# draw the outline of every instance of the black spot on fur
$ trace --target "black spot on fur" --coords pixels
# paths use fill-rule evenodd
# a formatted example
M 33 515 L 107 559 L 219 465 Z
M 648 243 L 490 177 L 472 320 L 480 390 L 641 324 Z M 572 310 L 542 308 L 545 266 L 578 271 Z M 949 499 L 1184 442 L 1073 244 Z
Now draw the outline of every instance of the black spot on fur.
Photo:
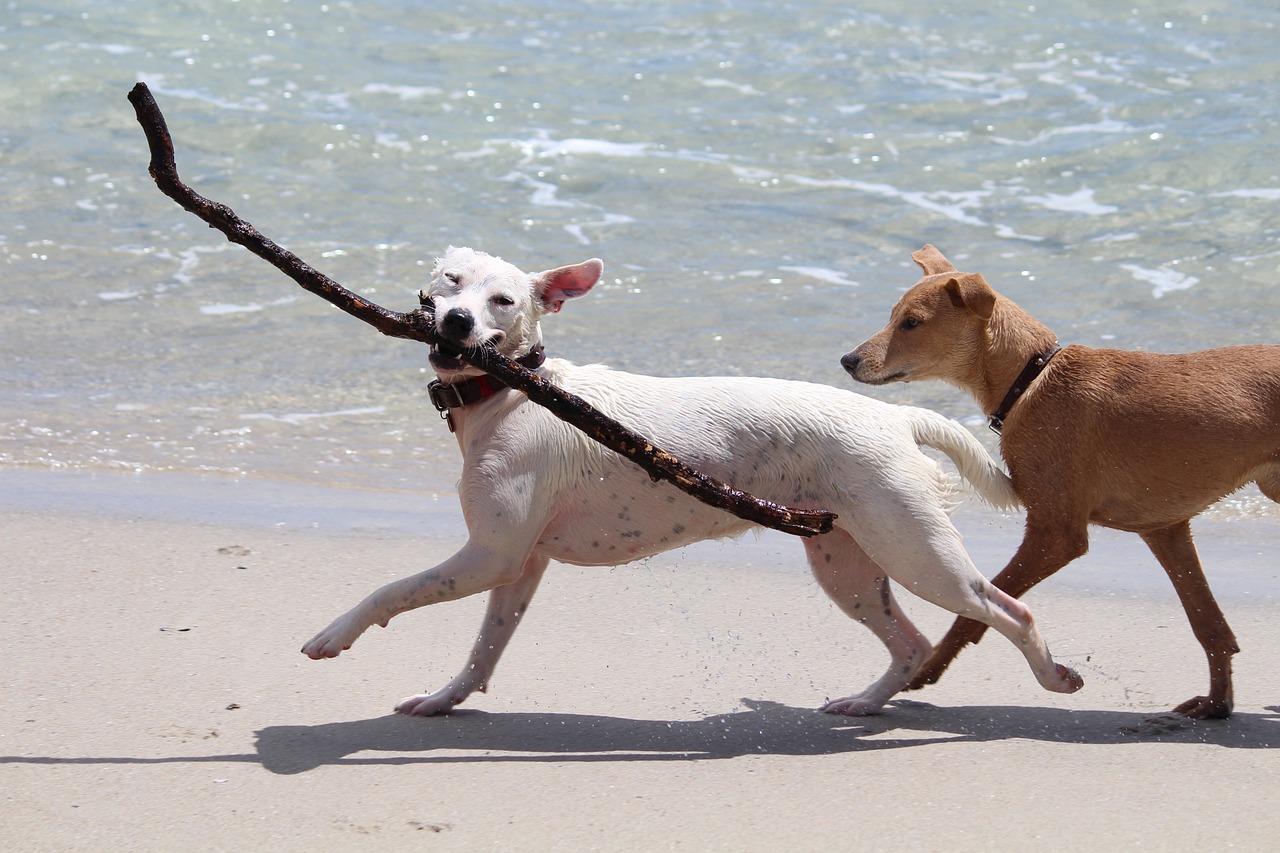
M 680 524 L 676 524 L 672 529 L 672 533 L 678 535 L 684 533 L 686 529 L 684 525 Z

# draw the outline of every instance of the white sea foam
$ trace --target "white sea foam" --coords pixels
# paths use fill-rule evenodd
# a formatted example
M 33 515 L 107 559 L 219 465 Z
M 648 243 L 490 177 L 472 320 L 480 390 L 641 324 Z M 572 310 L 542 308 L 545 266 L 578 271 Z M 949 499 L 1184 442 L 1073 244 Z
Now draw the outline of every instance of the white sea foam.
M 155 94 L 167 97 L 199 101 L 222 109 L 240 111 L 263 112 L 268 110 L 267 103 L 255 96 L 246 97 L 240 101 L 234 101 L 190 88 L 172 87 L 164 85 L 164 75 L 156 74 L 139 73 L 138 80 L 147 82 L 148 88 Z
M 1220 198 L 1228 197 L 1235 198 L 1240 198 L 1259 199 L 1271 201 L 1280 201 L 1280 188 L 1256 188 L 1252 189 L 1240 189 L 1214 193 L 1209 197 Z
M 200 313 L 206 315 L 223 315 L 245 313 L 253 313 L 263 311 L 267 307 L 271 307 L 286 304 L 296 300 L 296 296 L 287 296 L 264 304 L 255 302 L 246 304 L 219 303 L 201 306 Z
M 1086 187 L 1066 195 L 1052 193 L 1024 196 L 1025 201 L 1053 210 L 1072 213 L 1079 213 L 1093 216 L 1104 215 L 1117 212 L 1119 208 L 1109 205 L 1098 203 L 1094 198 L 1094 190 Z
M 382 146 L 393 148 L 407 152 L 411 151 L 411 147 L 410 143 L 399 138 L 398 134 L 390 132 L 380 132 L 375 135 L 375 143 Z
M 539 180 L 529 175 L 519 172 L 510 172 L 502 179 L 512 183 L 521 184 L 532 190 L 529 200 L 530 205 L 541 207 L 573 208 L 582 206 L 573 202 L 565 201 L 558 198 L 559 187 L 552 183 Z
M 264 310 L 264 305 L 257 303 L 242 304 L 219 303 L 210 305 L 201 306 L 199 310 L 201 314 L 210 315 L 218 315 L 259 312 Z
M 762 92 L 749 84 L 741 84 L 722 78 L 705 78 L 700 81 L 704 86 L 711 88 L 725 88 L 732 89 L 744 95 L 762 95 Z
M 576 238 L 582 245 L 588 245 L 592 242 L 585 234 L 585 229 L 628 224 L 637 221 L 632 217 L 621 214 L 612 214 L 606 213 L 602 219 L 594 221 L 570 224 L 564 226 L 565 230 Z
M 362 93 L 395 95 L 402 100 L 408 100 L 442 94 L 443 90 L 435 87 L 398 85 L 379 83 L 368 83 L 362 89 Z
M 569 138 L 560 140 L 546 139 L 527 140 L 515 143 L 527 152 L 529 157 L 554 157 L 590 155 L 608 157 L 622 157 L 627 158 L 644 156 L 652 146 L 648 143 L 621 143 L 605 140 L 582 138 Z
M 986 74 L 977 72 L 939 71 L 926 78 L 931 84 L 962 93 L 979 95 L 989 104 L 999 104 L 1011 101 L 1022 101 L 1028 98 L 1027 90 L 1017 85 L 1017 78 Z
M 1200 281 L 1197 277 L 1184 274 L 1180 272 L 1163 267 L 1156 269 L 1145 268 L 1134 264 L 1121 264 L 1121 268 L 1127 271 L 1136 279 L 1153 285 L 1153 297 L 1160 298 L 1170 292 L 1188 289 Z
M 780 266 L 779 269 L 830 283 L 847 286 L 858 286 L 858 282 L 849 279 L 845 274 L 838 271 L 820 267 L 804 266 Z
M 102 51 L 115 56 L 137 53 L 138 49 L 134 47 L 126 45 L 111 43 L 96 44 L 86 43 L 78 43 L 77 48 Z
M 901 190 L 891 185 L 865 182 L 852 179 L 816 179 L 801 175 L 788 175 L 788 179 L 800 185 L 821 188 L 845 189 L 902 201 L 906 203 L 940 215 L 952 221 L 975 226 L 987 226 L 987 222 L 966 212 L 966 208 L 978 206 L 981 200 L 993 194 L 990 190 L 963 191 L 942 191 L 926 192 Z
M 1139 128 L 1126 122 L 1108 119 L 1097 122 L 1057 127 L 1044 131 L 1029 139 L 1021 140 L 998 136 L 991 136 L 992 141 L 1001 144 L 1015 146 L 1032 146 L 1041 144 L 1055 137 L 1084 134 L 1130 134 L 1139 132 Z
M 359 416 L 373 414 L 383 414 L 387 409 L 382 406 L 377 406 L 322 412 L 290 413 L 283 414 L 263 413 L 246 413 L 239 415 L 242 420 L 258 420 L 287 423 L 293 425 L 297 425 L 307 421 L 329 418 Z

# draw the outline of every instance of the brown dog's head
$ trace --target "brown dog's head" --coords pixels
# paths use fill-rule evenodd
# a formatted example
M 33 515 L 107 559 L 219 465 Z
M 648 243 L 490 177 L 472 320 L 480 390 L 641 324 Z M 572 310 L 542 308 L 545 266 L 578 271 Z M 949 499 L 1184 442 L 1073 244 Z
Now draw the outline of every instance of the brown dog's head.
M 869 384 L 937 379 L 971 390 L 974 372 L 985 348 L 988 323 L 995 309 L 997 295 L 980 274 L 957 272 L 950 262 L 931 244 L 911 255 L 925 274 L 893 307 L 889 323 L 879 332 L 842 357 L 841 364 L 854 379 Z

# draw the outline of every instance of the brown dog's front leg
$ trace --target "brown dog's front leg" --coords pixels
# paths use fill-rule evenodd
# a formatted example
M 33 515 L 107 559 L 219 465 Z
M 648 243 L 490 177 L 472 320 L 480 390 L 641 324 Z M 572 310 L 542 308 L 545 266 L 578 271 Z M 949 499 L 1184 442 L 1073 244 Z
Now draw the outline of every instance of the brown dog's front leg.
M 1026 532 L 1023 540 L 1010 563 L 992 579 L 992 585 L 1018 599 L 1036 585 L 1087 551 L 1087 528 L 1084 524 L 1073 530 L 1045 527 L 1035 524 L 1029 513 Z M 937 682 L 965 645 L 977 643 L 987 629 L 988 625 L 960 616 L 953 624 L 905 689 L 915 690 Z
M 958 654 L 966 645 L 979 642 L 988 625 L 963 617 L 958 617 L 946 634 L 934 647 L 928 658 L 904 689 L 909 690 L 916 690 L 937 682 Z
M 1192 539 L 1189 522 L 1185 521 L 1164 529 L 1140 534 L 1167 573 L 1179 597 L 1194 634 L 1206 653 L 1210 674 L 1209 696 L 1197 696 L 1177 706 L 1173 712 L 1195 719 L 1214 719 L 1230 717 L 1233 707 L 1231 659 L 1239 650 L 1236 640 L 1209 586 Z

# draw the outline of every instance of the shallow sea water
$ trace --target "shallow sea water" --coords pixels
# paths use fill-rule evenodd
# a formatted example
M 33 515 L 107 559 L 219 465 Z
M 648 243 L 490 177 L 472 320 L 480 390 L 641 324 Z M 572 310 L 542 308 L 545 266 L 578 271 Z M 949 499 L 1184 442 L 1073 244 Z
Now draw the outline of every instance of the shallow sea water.
M 851 388 L 838 357 L 880 327 L 897 296 L 918 277 L 908 255 L 927 241 L 1031 310 L 1068 342 L 1168 351 L 1279 340 L 1280 276 L 1280 8 L 1270 3 L 961 3 L 926 12 L 903 3 L 606 2 L 193 2 L 11 2 L 0 16 L 0 427 L 0 467 L 213 473 L 358 489 L 448 491 L 457 472 L 457 446 L 426 400 L 425 348 L 385 338 L 310 295 L 161 196 L 147 174 L 147 147 L 125 96 L 136 81 L 147 81 L 168 119 L 182 177 L 335 279 L 393 310 L 410 309 L 435 256 L 450 244 L 476 246 L 531 270 L 602 257 L 606 280 L 543 326 L 551 354 L 645 373 L 778 375 Z M 938 409 L 967 423 L 995 450 L 974 403 L 953 388 L 930 383 L 857 391 Z M 1248 492 L 1216 511 L 1229 515 L 1273 512 Z

